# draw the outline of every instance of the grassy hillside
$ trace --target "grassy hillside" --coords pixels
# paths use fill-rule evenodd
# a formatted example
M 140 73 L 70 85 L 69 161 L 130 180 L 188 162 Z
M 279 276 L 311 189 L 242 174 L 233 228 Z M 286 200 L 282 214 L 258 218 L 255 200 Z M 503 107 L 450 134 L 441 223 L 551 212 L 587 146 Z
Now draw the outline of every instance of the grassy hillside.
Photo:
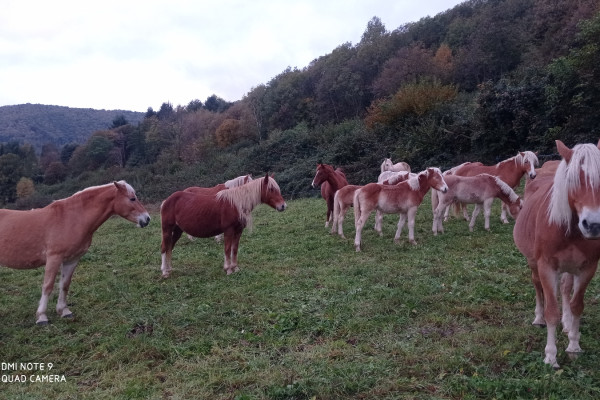
M 92 133 L 98 130 L 108 129 L 117 116 L 123 115 L 129 123 L 136 124 L 143 119 L 144 113 L 120 110 L 100 110 L 76 108 L 36 104 L 20 104 L 22 105 L 4 106 L 0 107 L 0 142 L 17 141 L 22 144 L 31 144 L 39 151 L 44 144 L 51 143 L 60 146 L 69 143 L 85 143 Z
M 325 204 L 322 199 L 293 200 L 283 214 L 261 205 L 255 212 L 254 230 L 243 234 L 239 258 L 241 271 L 228 277 L 222 272 L 222 246 L 210 238 L 191 241 L 184 237 L 174 251 L 173 274 L 167 281 L 160 278 L 160 221 L 156 213 L 149 227 L 142 230 L 121 219 L 110 219 L 96 234 L 93 245 L 76 270 L 70 300 L 76 319 L 62 321 L 49 312 L 53 323 L 45 328 L 34 325 L 43 271 L 0 270 L 0 363 L 36 362 L 53 364 L 52 372 L 66 378 L 64 383 L 1 383 L 0 391 L 10 399 L 84 398 L 99 399 L 348 399 L 565 398 L 594 399 L 600 395 L 600 315 L 598 279 L 588 289 L 580 343 L 586 352 L 575 361 L 565 355 L 566 335 L 559 334 L 559 362 L 562 368 L 556 372 L 542 363 L 546 332 L 533 326 L 534 293 L 526 263 L 512 242 L 512 226 L 500 224 L 498 203 L 493 210 L 490 232 L 484 231 L 481 219 L 471 234 L 465 221 L 455 219 L 445 224 L 446 234 L 434 238 L 431 233 L 431 211 L 428 197 L 417 213 L 416 234 L 417 246 L 408 245 L 405 231 L 401 245 L 392 243 L 397 217 L 386 216 L 382 239 L 372 231 L 372 216 L 364 235 L 363 252 L 355 253 L 352 243 L 330 235 L 324 227 Z M 344 230 L 350 239 L 354 232 L 351 210 Z M 2 370 L 2 376 L 22 373 Z M 45 373 L 27 371 L 27 376 Z

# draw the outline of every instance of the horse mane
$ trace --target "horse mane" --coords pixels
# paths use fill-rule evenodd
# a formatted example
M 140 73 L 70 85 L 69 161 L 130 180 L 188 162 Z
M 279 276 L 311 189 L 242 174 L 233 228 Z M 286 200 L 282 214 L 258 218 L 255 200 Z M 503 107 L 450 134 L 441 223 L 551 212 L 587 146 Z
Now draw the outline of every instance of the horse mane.
M 263 177 L 259 179 L 253 180 L 241 186 L 231 188 L 219 191 L 216 195 L 217 200 L 227 201 L 237 209 L 240 221 L 245 222 L 246 226 L 250 229 L 252 228 L 252 210 L 261 203 L 261 193 L 263 181 Z M 273 178 L 268 177 L 268 188 L 273 188 L 280 191 L 279 185 L 277 183 Z
M 534 166 L 539 165 L 538 157 L 531 151 L 518 152 L 517 155 L 507 159 L 499 162 L 496 166 L 509 162 L 513 162 L 517 165 L 524 165 L 527 160 Z
M 411 190 L 416 191 L 420 189 L 420 186 L 419 179 L 422 175 L 427 177 L 428 179 L 429 177 L 429 171 L 427 170 L 431 169 L 436 171 L 440 173 L 440 175 L 442 174 L 441 170 L 438 168 L 434 167 L 430 167 L 420 172 L 415 176 L 410 178 L 407 180 L 408 184 L 411 189 Z
M 554 180 L 551 190 L 548 211 L 548 219 L 550 223 L 565 227 L 568 233 L 570 228 L 572 217 L 572 210 L 570 209 L 568 197 L 570 192 L 578 190 L 582 184 L 580 180 L 580 172 L 583 171 L 584 175 L 584 184 L 588 185 L 593 188 L 598 188 L 600 185 L 600 150 L 595 144 L 579 144 L 573 147 L 573 153 L 569 163 L 562 159 L 555 173 Z
M 133 196 L 135 196 L 135 191 L 132 186 L 128 184 L 125 180 L 122 180 L 117 182 L 117 181 L 110 183 L 101 185 L 93 186 L 88 187 L 77 192 L 70 197 L 72 197 L 91 192 L 99 189 L 103 189 L 108 188 L 112 186 L 116 183 L 122 185 L 124 185 L 127 189 L 128 195 Z
M 237 187 L 243 185 L 246 178 L 248 178 L 250 182 L 252 179 L 250 175 L 243 175 L 226 181 L 224 184 L 226 188 L 230 188 Z
M 484 174 L 493 177 L 497 185 L 501 190 L 504 194 L 508 196 L 511 203 L 513 203 L 517 201 L 519 197 L 513 189 L 507 184 L 499 178 L 497 176 L 493 176 L 488 174 Z

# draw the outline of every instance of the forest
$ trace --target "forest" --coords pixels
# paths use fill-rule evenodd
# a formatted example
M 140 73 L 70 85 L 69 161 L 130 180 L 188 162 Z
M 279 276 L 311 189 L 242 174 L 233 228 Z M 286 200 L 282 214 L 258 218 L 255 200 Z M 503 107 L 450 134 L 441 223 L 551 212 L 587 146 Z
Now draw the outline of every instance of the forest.
M 7 142 L 0 145 L 0 202 L 4 207 L 25 208 L 37 207 L 91 185 L 124 178 L 136 188 L 142 201 L 159 202 L 173 192 L 189 186 L 211 186 L 242 174 L 274 173 L 286 199 L 318 195 L 310 185 L 317 161 L 343 168 L 351 184 L 362 184 L 376 180 L 383 157 L 408 162 L 415 172 L 431 165 L 447 169 L 468 160 L 492 164 L 524 150 L 536 151 L 541 162 L 556 157 L 554 143 L 558 138 L 569 146 L 583 142 L 597 142 L 600 137 L 600 5 L 596 0 L 469 0 L 437 15 L 388 30 L 376 16 L 369 20 L 359 43 L 344 43 L 302 68 L 289 67 L 266 83 L 252 88 L 241 100 L 230 103 L 216 95 L 175 106 L 165 101 L 157 112 L 150 107 L 140 122 L 134 123 L 120 114 L 107 129 L 90 132 L 86 143 L 44 144 L 38 153 L 31 144 Z

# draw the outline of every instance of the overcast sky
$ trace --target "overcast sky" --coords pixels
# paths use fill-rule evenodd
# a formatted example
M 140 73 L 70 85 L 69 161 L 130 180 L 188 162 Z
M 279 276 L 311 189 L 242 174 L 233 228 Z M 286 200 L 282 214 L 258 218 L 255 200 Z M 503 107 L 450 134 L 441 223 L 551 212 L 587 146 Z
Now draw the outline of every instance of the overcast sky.
M 239 100 L 254 87 L 268 82 L 288 67 L 305 68 L 312 60 L 329 53 L 344 42 L 358 43 L 372 17 L 378 16 L 389 32 L 404 24 L 438 14 L 462 2 L 458 0 L 220 0 L 203 1 L 105 0 L 101 1 L 63 0 L 3 0 L 0 15 L 0 106 L 28 103 L 54 105 L 82 108 L 134 110 L 145 112 L 150 106 L 157 111 L 163 102 L 170 102 L 174 106 L 187 104 L 194 99 L 204 100 L 213 94 L 230 101 Z

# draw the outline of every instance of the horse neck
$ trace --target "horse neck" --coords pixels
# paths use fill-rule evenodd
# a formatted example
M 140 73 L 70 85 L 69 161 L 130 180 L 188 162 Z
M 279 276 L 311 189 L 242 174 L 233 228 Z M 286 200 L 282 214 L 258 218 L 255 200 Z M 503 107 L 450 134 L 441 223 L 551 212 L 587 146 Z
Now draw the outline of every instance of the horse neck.
M 514 197 L 511 200 L 512 192 L 511 194 L 512 189 L 499 178 L 494 177 L 493 182 L 494 186 L 497 188 L 497 192 L 496 196 L 503 202 L 507 204 L 511 204 L 515 202 L 518 197 Z M 500 180 L 500 182 L 497 181 Z
M 411 190 L 415 191 L 419 196 L 421 200 L 422 200 L 429 190 L 430 189 L 429 178 L 426 174 L 421 174 L 416 178 L 418 179 L 419 187 L 418 189 L 414 190 L 411 187 Z
M 327 174 L 326 180 L 331 186 L 334 193 L 342 187 L 346 185 L 347 183 L 346 179 L 345 179 L 336 172 L 332 170 L 332 172 Z
M 495 165 L 496 172 L 491 174 L 497 176 L 511 187 L 514 187 L 518 185 L 522 177 L 525 173 L 520 167 L 515 159 L 511 158 L 503 161 Z
M 107 185 L 106 187 L 101 187 L 85 190 L 74 195 L 69 198 L 65 199 L 66 208 L 71 211 L 76 221 L 72 226 L 83 226 L 89 235 L 93 234 L 110 216 L 114 215 L 114 211 L 111 204 L 114 199 L 114 193 L 113 188 Z

